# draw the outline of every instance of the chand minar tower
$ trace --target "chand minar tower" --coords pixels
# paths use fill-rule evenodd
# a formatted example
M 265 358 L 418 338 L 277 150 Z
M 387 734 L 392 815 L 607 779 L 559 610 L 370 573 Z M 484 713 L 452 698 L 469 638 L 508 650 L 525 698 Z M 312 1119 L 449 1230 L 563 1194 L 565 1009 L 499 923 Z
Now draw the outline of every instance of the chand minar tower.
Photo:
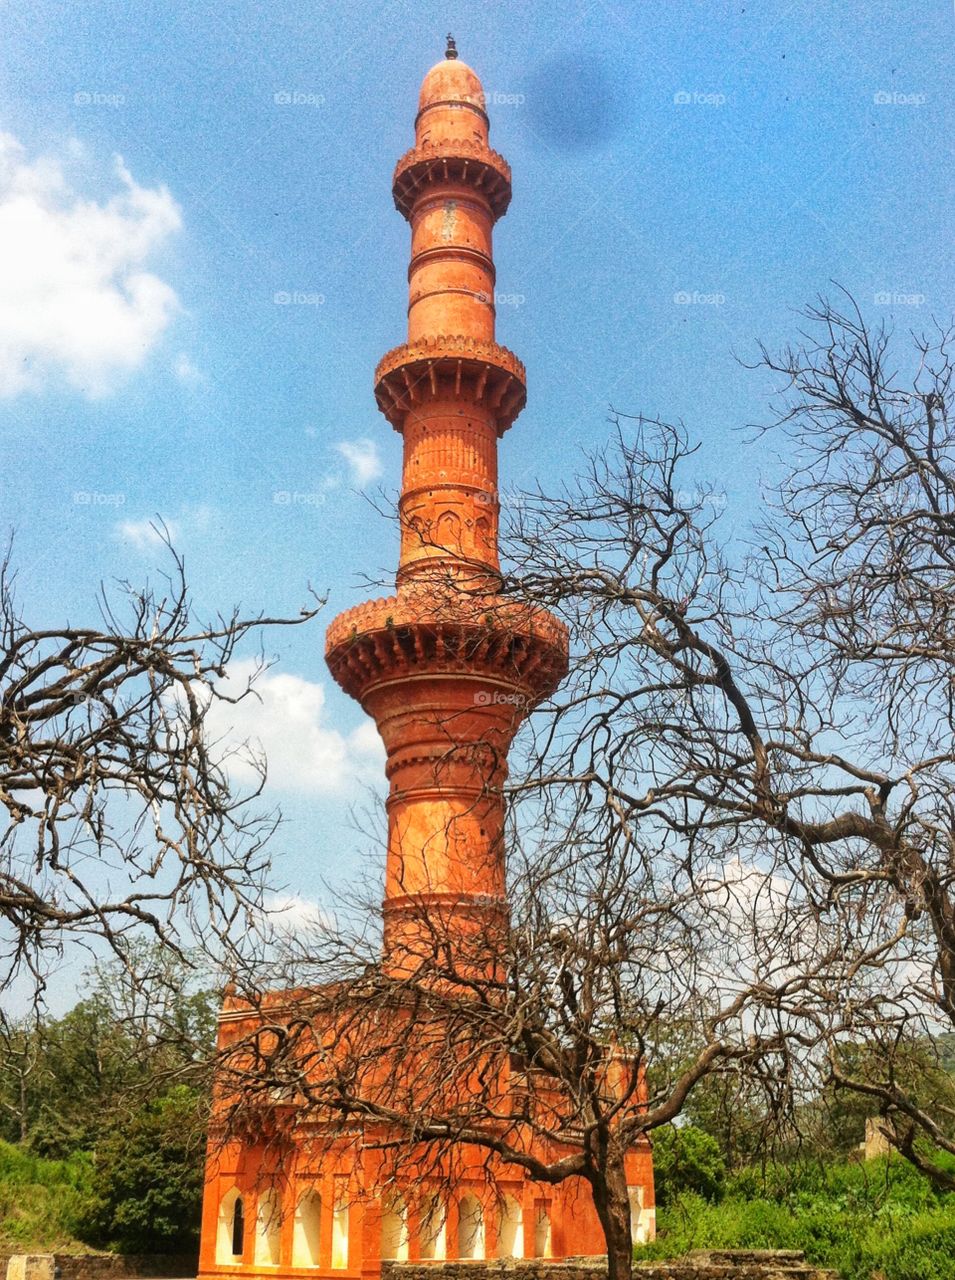
M 411 227 L 407 342 L 384 355 L 374 375 L 377 406 L 403 439 L 399 561 L 394 595 L 364 603 L 338 616 L 327 630 L 326 659 L 336 681 L 373 717 L 386 748 L 389 795 L 381 968 L 400 983 L 452 965 L 466 978 L 501 975 L 508 923 L 504 850 L 504 789 L 509 745 L 529 711 L 556 688 L 567 669 L 567 632 L 551 614 L 502 593 L 498 548 L 498 441 L 525 406 L 526 384 L 522 363 L 495 339 L 493 230 L 511 200 L 510 166 L 490 147 L 482 84 L 449 42 L 446 56 L 424 76 L 415 126 L 415 145 L 395 167 L 394 202 Z M 199 1280 L 379 1280 L 384 1261 L 566 1256 L 601 1252 L 604 1239 L 592 1200 L 576 1182 L 538 1183 L 515 1163 L 463 1148 L 444 1160 L 438 1188 L 397 1178 L 380 1155 L 380 1126 L 358 1124 L 328 1139 L 322 1112 L 283 1092 L 232 1116 L 233 1095 L 227 1075 L 216 1084 L 207 1160 Z M 304 1006 L 325 989 L 227 994 L 219 1018 L 219 1052 L 239 1055 L 283 1040 L 283 1026 L 301 1027 Z M 637 1239 L 653 1231 L 653 1183 L 650 1145 L 644 1138 L 626 1156 Z M 312 1032 L 324 1046 L 316 1061 L 334 1066 L 343 1035 L 335 1013 L 314 1015 Z M 496 1083 L 506 1112 L 511 1091 L 522 1107 L 521 1064 L 507 1061 Z M 372 1085 L 378 1077 L 374 1024 L 361 1025 Z M 561 1144 L 556 1137 L 537 1148 L 549 1160 Z M 382 1060 L 383 1074 L 402 1066 Z
M 463 963 L 471 946 L 486 948 L 506 922 L 503 840 L 506 754 L 514 733 L 531 708 L 555 688 L 567 669 L 567 633 L 550 614 L 501 596 L 498 545 L 498 441 L 526 404 L 525 370 L 513 353 L 496 342 L 492 230 L 511 200 L 511 168 L 489 145 L 484 93 L 477 75 L 460 60 L 450 37 L 447 54 L 423 79 L 415 125 L 415 146 L 398 161 L 393 180 L 394 202 L 411 227 L 407 342 L 384 355 L 375 372 L 375 394 L 379 408 L 404 441 L 399 515 L 401 542 L 395 595 L 361 604 L 336 618 L 327 631 L 326 660 L 335 679 L 373 717 L 386 747 L 389 784 L 387 861 L 384 903 L 384 964 L 404 968 L 428 945 L 421 932 L 436 928 L 455 939 Z

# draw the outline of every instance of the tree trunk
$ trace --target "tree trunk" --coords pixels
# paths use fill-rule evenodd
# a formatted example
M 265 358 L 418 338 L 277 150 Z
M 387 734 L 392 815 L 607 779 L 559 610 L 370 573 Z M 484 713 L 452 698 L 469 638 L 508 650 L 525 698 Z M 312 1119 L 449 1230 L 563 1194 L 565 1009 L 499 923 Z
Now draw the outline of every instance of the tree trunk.
M 622 1152 L 621 1154 L 606 1152 L 591 1180 L 593 1200 L 606 1240 L 609 1280 L 631 1280 L 633 1259 L 629 1196 Z
M 27 1108 L 27 1091 L 26 1087 L 27 1073 L 25 1069 L 20 1072 L 19 1083 L 19 1141 L 21 1145 L 25 1145 L 27 1141 L 29 1132 Z

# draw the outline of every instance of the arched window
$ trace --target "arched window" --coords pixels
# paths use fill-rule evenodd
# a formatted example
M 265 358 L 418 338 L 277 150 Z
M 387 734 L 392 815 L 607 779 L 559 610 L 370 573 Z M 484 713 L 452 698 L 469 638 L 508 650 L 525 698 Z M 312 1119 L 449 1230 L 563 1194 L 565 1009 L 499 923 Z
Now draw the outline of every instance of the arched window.
M 281 1221 L 281 1208 L 279 1196 L 273 1188 L 260 1192 L 258 1200 L 254 1259 L 257 1264 L 269 1266 L 278 1265 L 280 1257 Z
M 484 1259 L 485 1253 L 483 1210 L 480 1202 L 474 1194 L 468 1193 L 461 1198 L 458 1207 L 458 1257 L 462 1259 Z
M 506 1195 L 501 1203 L 496 1254 L 498 1258 L 514 1258 L 524 1256 L 522 1210 L 520 1202 L 513 1195 Z
M 321 1214 L 322 1205 L 319 1194 L 313 1189 L 307 1189 L 299 1198 L 295 1216 L 293 1232 L 292 1263 L 294 1267 L 317 1268 L 320 1264 Z
M 419 1239 L 420 1257 L 424 1260 L 442 1260 L 446 1258 L 446 1208 L 438 1193 L 433 1193 L 422 1200 Z
M 536 1257 L 550 1257 L 552 1252 L 551 1231 L 551 1224 L 548 1204 L 544 1201 L 537 1201 L 535 1208 L 535 1247 L 534 1252 Z
M 382 1259 L 391 1259 L 399 1261 L 407 1261 L 409 1253 L 409 1238 L 407 1224 L 407 1212 L 403 1201 L 400 1196 L 394 1196 L 385 1202 L 382 1209 L 380 1255 Z
M 233 1187 L 223 1197 L 220 1203 L 217 1226 L 216 1243 L 216 1261 L 220 1264 L 232 1264 L 241 1261 L 244 1245 L 244 1210 L 243 1201 L 237 1188 Z
M 334 1203 L 332 1227 L 332 1252 L 331 1267 L 337 1269 L 347 1268 L 349 1248 L 349 1198 L 347 1177 L 335 1177 Z
M 245 1231 L 243 1199 L 237 1196 L 232 1217 L 232 1243 L 231 1250 L 233 1255 L 241 1258 L 244 1248 L 244 1239 Z
M 631 1234 L 634 1243 L 646 1243 L 649 1234 L 648 1223 L 643 1213 L 644 1201 L 644 1187 L 637 1185 L 632 1185 L 627 1188 L 630 1208 Z

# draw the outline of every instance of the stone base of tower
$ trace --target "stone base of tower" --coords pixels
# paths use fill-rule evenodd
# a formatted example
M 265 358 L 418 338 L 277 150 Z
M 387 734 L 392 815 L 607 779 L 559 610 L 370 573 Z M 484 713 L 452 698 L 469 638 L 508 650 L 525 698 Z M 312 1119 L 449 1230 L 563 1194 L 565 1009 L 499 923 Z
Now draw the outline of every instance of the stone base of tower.
M 276 1102 L 270 1119 L 267 1106 L 255 1106 L 256 1121 L 244 1129 L 234 1104 L 228 1110 L 218 1095 L 207 1162 L 198 1280 L 235 1276 L 289 1280 L 306 1275 L 342 1280 L 381 1276 L 382 1263 L 391 1260 L 425 1263 L 484 1258 L 562 1258 L 605 1253 L 604 1238 L 587 1184 L 575 1177 L 556 1184 L 537 1183 L 516 1166 L 477 1146 L 459 1145 L 437 1157 L 422 1143 L 420 1160 L 406 1148 L 397 1166 L 384 1155 L 389 1135 L 381 1126 L 352 1127 L 344 1137 L 333 1136 L 287 1101 Z M 655 1222 L 652 1159 L 649 1143 L 643 1142 L 626 1154 L 634 1242 L 653 1238 Z M 275 1025 L 280 1008 L 301 1003 L 306 991 L 266 997 L 261 1013 L 242 1012 L 239 1001 L 228 999 L 220 1036 L 220 1049 L 264 1023 Z M 571 1153 L 572 1148 L 550 1142 L 535 1147 L 534 1154 L 549 1162 Z
M 604 1253 L 603 1235 L 586 1187 L 570 1180 L 555 1187 L 525 1179 L 501 1168 L 491 1189 L 485 1176 L 459 1180 L 446 1199 L 432 1199 L 425 1188 L 414 1186 L 402 1192 L 363 1184 L 351 1158 L 351 1147 L 338 1160 L 331 1151 L 321 1168 L 293 1160 L 277 1180 L 266 1173 L 257 1150 L 232 1148 L 211 1162 L 205 1195 L 199 1280 L 232 1275 L 291 1280 L 306 1273 L 329 1280 L 380 1276 L 383 1260 L 432 1262 L 482 1258 L 555 1258 Z M 639 1242 L 654 1237 L 650 1152 L 635 1152 L 627 1165 L 632 1194 L 634 1238 Z M 241 1201 L 244 1227 L 239 1255 L 234 1254 L 236 1205 Z M 442 1219 L 435 1230 L 435 1212 Z

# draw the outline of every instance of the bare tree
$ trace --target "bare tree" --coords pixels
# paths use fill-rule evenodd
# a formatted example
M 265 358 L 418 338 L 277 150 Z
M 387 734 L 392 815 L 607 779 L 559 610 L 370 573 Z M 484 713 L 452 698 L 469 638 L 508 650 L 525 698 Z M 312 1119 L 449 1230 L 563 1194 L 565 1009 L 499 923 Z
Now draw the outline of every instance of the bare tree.
M 633 1263 L 627 1153 L 648 1153 L 652 1130 L 676 1118 L 697 1082 L 729 1065 L 752 1078 L 773 1108 L 788 1109 L 789 1032 L 780 1016 L 836 956 L 817 947 L 808 952 L 798 912 L 768 901 L 764 877 L 740 878 L 737 869 L 697 868 L 675 862 L 658 843 L 640 844 L 628 824 L 605 811 L 600 824 L 511 852 L 512 928 L 462 947 L 456 919 L 422 903 L 416 951 L 397 966 L 382 960 L 375 929 L 376 903 L 358 901 L 311 935 L 290 937 L 278 962 L 256 973 L 260 987 L 235 996 L 248 1018 L 230 1025 L 221 1047 L 214 1144 L 249 1135 L 274 1146 L 279 1169 L 288 1150 L 350 1150 L 357 1165 L 379 1160 L 371 1186 L 415 1194 L 423 1205 L 455 1197 L 464 1169 L 471 1180 L 480 1174 L 500 1197 L 500 1183 L 518 1173 L 545 1185 L 574 1180 L 591 1198 L 604 1234 L 612 1277 L 628 1277 Z
M 783 478 L 745 540 L 718 529 L 719 496 L 693 478 L 694 451 L 682 426 L 618 416 L 616 442 L 558 494 L 529 493 L 513 509 L 506 593 L 557 612 L 571 630 L 572 677 L 531 721 L 509 783 L 516 827 L 539 838 L 511 859 L 512 924 L 479 965 L 452 946 L 450 921 L 422 911 L 420 956 L 401 970 L 381 966 L 369 903 L 354 909 L 355 930 L 333 923 L 292 950 L 286 973 L 295 995 L 244 993 L 251 1018 L 226 1047 L 218 1121 L 224 1133 L 257 1114 L 276 1142 L 358 1143 L 384 1161 L 380 1184 L 448 1184 L 463 1153 L 484 1152 L 488 1176 L 511 1164 L 544 1183 L 579 1177 L 589 1186 L 606 1238 L 612 1276 L 627 1276 L 631 1264 L 624 1153 L 678 1113 L 700 1080 L 726 1072 L 765 1094 L 768 1110 L 798 1129 L 799 1106 L 826 1084 L 874 1098 L 890 1141 L 941 1184 L 952 1183 L 920 1139 L 955 1152 L 944 1090 L 923 1091 L 910 1064 L 955 1013 L 951 636 L 953 483 L 947 334 L 913 344 L 907 382 L 890 364 L 888 335 L 868 333 L 860 314 L 820 303 L 800 346 L 760 364 L 785 383 L 772 429 L 785 443 Z
M 102 592 L 100 627 L 32 626 L 19 611 L 9 557 L 0 568 L 0 802 L 7 821 L 0 835 L 0 954 L 7 983 L 18 973 L 28 974 L 38 995 L 44 987 L 46 961 L 61 955 L 68 944 L 101 941 L 128 961 L 132 940 L 147 935 L 178 952 L 207 936 L 224 944 L 245 913 L 258 908 L 267 861 L 266 844 L 277 817 L 256 810 L 265 764 L 257 760 L 259 783 L 240 795 L 230 789 L 223 749 L 210 740 L 207 712 L 215 699 L 225 696 L 216 683 L 238 644 L 267 626 L 288 625 L 314 617 L 314 606 L 294 618 L 223 616 L 204 626 L 193 617 L 180 558 L 169 548 L 173 565 L 160 593 L 121 584 L 122 610 Z M 252 693 L 251 681 L 231 701 Z
M 2 1058 L 0 1069 L 0 1106 L 15 1124 L 18 1140 L 24 1144 L 29 1136 L 31 1083 L 43 1074 L 40 1046 L 35 1025 L 28 1019 L 11 1019 L 0 1013 L 0 1054 Z
M 524 787 L 550 790 L 553 811 L 573 804 L 572 830 L 608 809 L 691 865 L 726 866 L 731 858 L 774 880 L 788 904 L 798 903 L 809 938 L 837 942 L 830 961 L 779 1015 L 825 1058 L 830 1081 L 873 1098 L 891 1142 L 941 1185 L 955 1186 L 921 1139 L 955 1154 L 955 1114 L 928 1101 L 897 1064 L 955 1019 L 955 776 L 953 772 L 955 441 L 950 421 L 951 335 L 941 330 L 893 356 L 889 334 L 869 331 L 851 299 L 844 312 L 824 301 L 810 311 L 803 341 L 778 357 L 762 350 L 760 365 L 783 382 L 771 431 L 783 445 L 783 475 L 743 556 L 738 538 L 718 534 L 713 493 L 693 482 L 693 450 L 682 426 L 619 418 L 617 444 L 561 495 L 532 494 L 515 514 L 513 590 L 558 612 L 571 626 L 577 657 L 574 679 L 536 745 Z M 873 1045 L 865 1073 L 848 1071 L 844 1045 L 855 1040 Z

